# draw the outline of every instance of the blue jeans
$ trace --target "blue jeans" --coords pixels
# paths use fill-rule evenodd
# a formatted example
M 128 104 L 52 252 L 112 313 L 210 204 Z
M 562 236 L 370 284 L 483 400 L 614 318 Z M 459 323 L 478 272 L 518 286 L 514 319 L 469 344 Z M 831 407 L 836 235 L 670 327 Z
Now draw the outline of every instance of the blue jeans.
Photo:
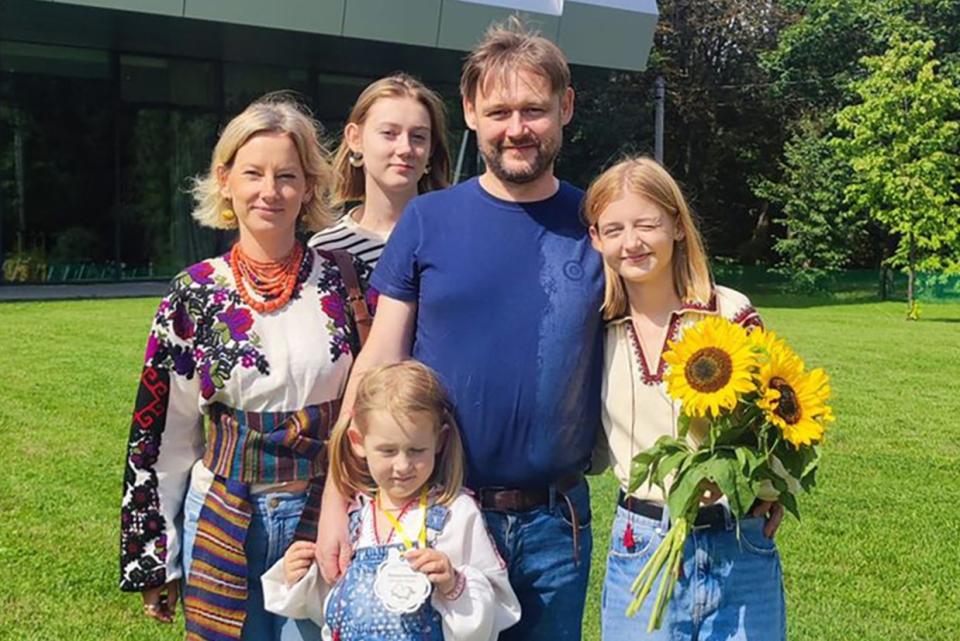
M 618 507 L 613 525 L 602 596 L 601 619 L 603 641 L 635 640 L 662 641 L 786 641 L 786 622 L 781 563 L 775 542 L 763 534 L 764 518 L 741 519 L 738 541 L 735 522 L 728 517 L 727 526 L 694 530 L 688 539 L 684 551 L 683 572 L 665 612 L 661 629 L 648 634 L 646 630 L 659 582 L 655 584 L 643 607 L 634 618 L 626 618 L 625 611 L 632 598 L 630 587 L 638 573 L 663 539 L 669 523 L 649 519 Z M 635 545 L 629 549 L 624 545 L 624 535 L 628 523 L 632 528 Z
M 244 547 L 248 566 L 248 593 L 245 619 L 241 637 L 242 641 L 320 641 L 321 629 L 311 621 L 290 619 L 267 612 L 264 608 L 261 575 L 282 557 L 287 548 L 291 543 L 306 500 L 306 493 L 295 494 L 280 492 L 255 495 L 251 497 L 253 512 Z M 191 486 L 184 502 L 183 549 L 182 554 L 184 577 L 188 575 L 200 512 L 205 496 Z
M 585 480 L 566 493 L 578 517 L 579 561 L 574 560 L 573 529 L 570 511 L 562 495 L 552 490 L 550 505 L 523 512 L 500 512 L 484 509 L 486 523 L 509 570 L 509 579 L 521 605 L 521 621 L 499 635 L 500 641 L 579 641 L 581 637 L 582 618 L 589 575 L 592 541 L 589 489 Z

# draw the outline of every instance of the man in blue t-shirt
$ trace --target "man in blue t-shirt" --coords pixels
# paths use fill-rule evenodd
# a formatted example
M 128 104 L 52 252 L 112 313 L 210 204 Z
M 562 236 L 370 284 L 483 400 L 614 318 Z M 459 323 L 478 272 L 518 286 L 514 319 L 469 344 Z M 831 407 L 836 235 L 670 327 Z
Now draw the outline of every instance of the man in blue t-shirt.
M 487 170 L 479 178 L 414 199 L 405 210 L 379 262 L 371 283 L 380 293 L 377 314 L 368 341 L 358 357 L 343 401 L 350 408 L 359 374 L 375 366 L 412 357 L 437 370 L 454 403 L 466 451 L 466 485 L 475 491 L 522 606 L 522 621 L 499 636 L 503 639 L 579 640 L 592 546 L 589 493 L 584 476 L 600 421 L 602 263 L 579 216 L 582 191 L 556 179 L 552 171 L 562 143 L 562 129 L 572 118 L 574 97 L 566 60 L 556 45 L 515 23 L 493 27 L 465 63 L 461 83 L 466 123 L 476 133 Z M 327 580 L 338 574 L 336 533 L 343 531 L 341 503 L 327 488 L 318 553 Z

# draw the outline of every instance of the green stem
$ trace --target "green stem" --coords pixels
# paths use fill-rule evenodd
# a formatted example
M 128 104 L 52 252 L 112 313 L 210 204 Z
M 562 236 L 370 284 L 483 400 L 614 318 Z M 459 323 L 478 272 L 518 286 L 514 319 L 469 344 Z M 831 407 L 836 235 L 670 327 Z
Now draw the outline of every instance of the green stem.
M 631 593 L 637 593 L 642 583 L 646 582 L 646 578 L 651 572 L 656 573 L 662 564 L 661 557 L 665 556 L 666 552 L 666 538 L 658 547 L 652 556 L 644 565 L 632 584 L 631 589 Z
M 671 530 L 660 544 L 657 549 L 641 570 L 631 589 L 636 596 L 627 608 L 626 616 L 631 617 L 638 612 L 672 550 L 673 530 Z
M 666 564 L 666 571 L 661 582 L 648 625 L 648 634 L 661 627 L 664 612 L 678 580 L 678 568 L 682 560 L 688 529 L 687 520 L 681 516 L 675 523 L 671 532 L 672 538 L 671 553 Z

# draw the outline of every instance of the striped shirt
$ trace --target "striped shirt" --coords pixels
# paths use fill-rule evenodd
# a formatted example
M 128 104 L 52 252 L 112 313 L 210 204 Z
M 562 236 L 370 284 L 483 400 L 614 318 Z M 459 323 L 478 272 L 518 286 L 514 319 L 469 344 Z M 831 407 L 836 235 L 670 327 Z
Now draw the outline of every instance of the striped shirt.
M 382 235 L 362 228 L 351 216 L 352 212 L 348 212 L 332 227 L 319 231 L 310 238 L 308 245 L 315 248 L 329 250 L 345 250 L 368 265 L 372 270 L 379 259 L 389 235 Z

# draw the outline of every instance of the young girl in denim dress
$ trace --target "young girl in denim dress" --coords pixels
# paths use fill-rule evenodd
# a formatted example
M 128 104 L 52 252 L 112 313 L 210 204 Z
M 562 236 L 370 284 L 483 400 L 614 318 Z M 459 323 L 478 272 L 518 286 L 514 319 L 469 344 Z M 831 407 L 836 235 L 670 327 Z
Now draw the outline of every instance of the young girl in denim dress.
M 461 441 L 446 394 L 431 369 L 414 361 L 405 361 L 369 371 L 359 384 L 353 412 L 338 423 L 330 440 L 331 474 L 343 496 L 355 496 L 350 518 L 354 557 L 345 574 L 331 587 L 324 582 L 314 561 L 314 543 L 299 541 L 262 578 L 267 609 L 292 618 L 311 619 L 324 626 L 326 638 L 342 641 L 494 640 L 500 632 L 520 620 L 520 606 L 509 584 L 506 567 L 487 532 L 480 510 L 472 496 L 462 490 L 463 466 Z
M 669 529 L 669 519 L 659 487 L 645 485 L 628 493 L 632 457 L 652 446 L 663 435 L 676 437 L 680 406 L 666 394 L 664 353 L 670 340 L 677 340 L 687 328 L 710 316 L 719 316 L 748 328 L 762 326 L 758 313 L 744 294 L 713 283 L 700 233 L 676 181 L 653 159 L 638 157 L 619 162 L 593 181 L 585 196 L 584 211 L 594 248 L 602 254 L 605 266 L 606 290 L 603 311 L 606 323 L 602 393 L 603 434 L 594 468 L 602 467 L 607 458 L 621 487 L 613 524 L 602 597 L 601 620 L 603 641 L 677 641 L 703 639 L 785 641 L 785 612 L 781 563 L 773 538 L 784 509 L 773 501 L 758 501 L 751 516 L 736 523 L 716 488 L 706 488 L 694 529 L 685 546 L 682 572 L 659 630 L 645 632 L 654 600 L 649 598 L 634 619 L 626 616 L 631 584 Z M 704 436 L 705 425 L 693 420 L 687 436 L 695 442 Z M 763 497 L 775 499 L 776 491 L 769 492 Z

